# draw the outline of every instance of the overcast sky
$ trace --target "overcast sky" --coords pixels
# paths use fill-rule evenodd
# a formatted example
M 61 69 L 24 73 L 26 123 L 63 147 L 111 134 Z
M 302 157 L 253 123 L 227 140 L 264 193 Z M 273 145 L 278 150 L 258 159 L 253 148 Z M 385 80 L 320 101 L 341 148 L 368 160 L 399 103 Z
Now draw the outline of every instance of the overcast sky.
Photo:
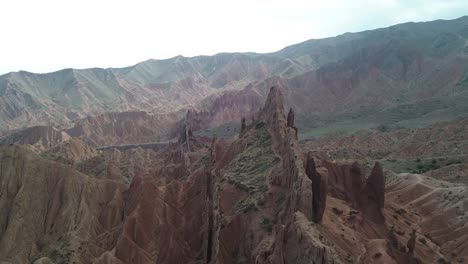
M 214 0 L 168 0 L 164 1 L 148 0 L 9 0 L 0 2 L 0 74 L 12 71 L 25 70 L 40 73 L 54 71 L 64 68 L 113 67 L 128 66 L 151 58 L 162 59 L 180 55 L 186 56 L 209 55 L 221 52 L 269 52 L 312 38 L 321 38 L 345 33 L 377 28 L 410 21 L 426 21 L 438 19 L 452 19 L 468 14 L 468 0 L 443 0 L 439 1 L 423 0 L 357 0 L 353 1 L 339 0 L 316 1 L 312 0 L 238 0 L 234 1 Z

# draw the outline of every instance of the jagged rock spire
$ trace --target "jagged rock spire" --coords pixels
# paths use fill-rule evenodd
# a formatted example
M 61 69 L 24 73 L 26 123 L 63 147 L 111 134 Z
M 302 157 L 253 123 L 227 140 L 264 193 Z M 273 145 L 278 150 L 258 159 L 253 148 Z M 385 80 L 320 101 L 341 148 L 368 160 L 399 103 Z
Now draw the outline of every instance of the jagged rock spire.
M 377 201 L 379 208 L 384 208 L 385 192 L 385 178 L 383 172 L 383 170 L 379 162 L 376 162 L 370 175 L 367 181 L 367 185 L 371 186 L 375 196 L 376 201 Z
M 408 253 L 411 255 L 415 254 L 414 253 L 415 246 L 416 242 L 416 230 L 413 230 L 411 235 L 410 238 L 407 243 Z
M 245 133 L 246 129 L 246 121 L 245 117 L 242 117 L 241 122 L 241 127 L 240 134 L 243 135 L 241 134 Z
M 285 121 L 284 110 L 284 101 L 283 96 L 279 88 L 272 86 L 266 100 L 264 107 L 262 110 L 263 115 L 267 117 L 267 121 L 273 121 L 278 119 L 282 119 L 283 123 Z
M 306 173 L 312 182 L 312 217 L 314 222 L 318 223 L 322 220 L 326 205 L 327 194 L 328 190 L 328 174 L 318 172 L 316 166 L 312 152 L 309 152 L 307 156 L 306 165 Z
M 287 120 L 287 126 L 290 127 L 294 127 L 294 116 L 295 118 L 294 112 L 292 108 L 291 107 L 288 113 Z
M 191 110 L 188 110 L 186 115 L 185 119 L 181 125 L 179 132 L 179 136 L 178 141 L 180 144 L 185 144 L 187 148 L 188 151 L 190 151 L 190 139 L 193 138 L 193 132 L 190 126 L 191 114 L 192 114 Z

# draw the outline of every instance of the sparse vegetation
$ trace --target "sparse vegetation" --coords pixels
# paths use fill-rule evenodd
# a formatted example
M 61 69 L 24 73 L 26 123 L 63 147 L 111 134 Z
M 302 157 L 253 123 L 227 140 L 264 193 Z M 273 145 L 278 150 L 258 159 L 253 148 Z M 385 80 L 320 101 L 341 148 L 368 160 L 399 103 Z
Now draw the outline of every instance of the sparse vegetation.
M 446 264 L 451 263 L 444 258 L 445 257 L 440 257 L 437 261 L 437 263 L 442 264 Z
M 239 248 L 236 247 L 233 252 L 232 255 L 232 263 L 235 264 L 242 264 L 247 263 L 246 259 L 241 255 Z
M 47 257 L 48 258 L 54 263 L 62 264 L 71 263 L 70 260 L 71 259 L 73 250 L 71 250 L 68 241 L 63 241 L 63 242 L 46 247 L 45 242 L 42 247 L 41 253 L 35 256 L 30 259 L 31 263 L 33 263 L 37 260 L 43 257 Z
M 433 159 L 429 161 L 421 161 L 421 159 L 417 159 L 416 161 L 417 163 L 416 168 L 407 168 L 413 173 L 424 173 L 428 171 L 435 170 L 441 168 L 441 166 L 436 159 Z
M 456 164 L 461 164 L 462 162 L 461 160 L 455 159 L 451 159 L 447 161 L 446 165 L 448 166 Z
M 208 163 L 210 160 L 210 159 L 209 155 L 207 155 L 203 156 L 200 160 L 200 163 L 204 165 Z
M 106 161 L 103 154 L 97 156 L 87 160 L 81 162 L 76 165 L 76 169 L 84 174 L 98 177 L 105 176 L 107 166 Z
M 404 236 L 405 234 L 405 232 L 401 230 L 397 230 L 396 233 L 401 236 Z
M 396 214 L 402 215 L 407 213 L 405 209 L 401 208 L 400 208 L 394 212 L 398 213 Z
M 262 199 L 257 195 L 257 196 L 248 197 L 238 202 L 235 207 L 234 210 L 236 213 L 239 212 L 247 213 L 251 211 L 255 211 L 258 210 L 257 205 L 257 200 L 258 200 Z
M 235 209 L 236 212 L 248 212 L 252 210 L 256 210 L 264 204 L 263 194 L 268 190 L 267 181 L 269 171 L 279 161 L 271 149 L 271 137 L 264 122 L 260 122 L 255 125 L 255 129 L 250 134 L 246 136 L 246 149 L 235 158 L 231 163 L 226 174 L 227 181 L 243 192 L 248 193 L 248 196 L 236 204 Z
M 273 232 L 272 231 L 273 224 L 270 220 L 270 219 L 265 217 L 261 220 L 260 224 L 263 229 L 269 233 Z
M 255 133 L 247 144 L 249 146 L 233 160 L 227 176 L 229 182 L 245 192 L 255 191 L 267 191 L 266 180 L 266 173 L 274 166 L 275 157 L 271 148 L 271 137 L 262 121 L 255 126 Z
M 343 213 L 343 211 L 335 207 L 333 207 L 332 210 L 336 215 L 342 215 Z
M 427 242 L 425 238 L 421 237 L 418 239 L 422 244 L 426 244 Z

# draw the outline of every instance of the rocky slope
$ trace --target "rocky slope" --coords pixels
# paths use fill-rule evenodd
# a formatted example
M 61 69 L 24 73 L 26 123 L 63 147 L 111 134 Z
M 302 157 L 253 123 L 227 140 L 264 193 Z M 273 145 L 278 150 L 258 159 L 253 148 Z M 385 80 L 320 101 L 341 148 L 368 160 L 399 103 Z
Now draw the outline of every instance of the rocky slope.
M 461 261 L 468 256 L 463 214 L 466 187 L 431 180 L 418 175 L 400 175 L 386 189 L 383 168 L 377 163 L 369 173 L 358 164 L 338 164 L 313 153 L 304 154 L 299 145 L 292 115 L 285 116 L 283 96 L 278 88 L 271 88 L 264 106 L 251 120 L 243 122 L 238 137 L 228 140 L 193 135 L 189 118 L 178 129 L 178 140 L 163 148 L 132 148 L 122 151 L 112 148 L 68 164 L 45 155 L 40 156 L 22 145 L 5 146 L 0 149 L 0 212 L 0 248 L 0 260 L 9 263 L 295 263 L 377 263 L 433 263 L 437 261 Z M 75 153 L 62 147 L 51 148 L 47 153 Z
M 396 232 L 402 234 L 400 238 L 409 238 L 411 228 L 416 231 L 418 237 L 415 252 L 423 256 L 430 254 L 434 251 L 439 251 L 444 256 L 436 260 L 440 263 L 463 263 L 467 261 L 468 255 L 468 246 L 466 238 L 467 207 L 468 191 L 466 185 L 456 184 L 452 184 L 419 175 L 409 174 L 403 174 L 398 177 L 397 181 L 387 187 L 386 199 L 389 200 L 389 211 L 387 219 L 390 225 L 394 225 Z M 435 258 L 431 263 L 436 263 Z

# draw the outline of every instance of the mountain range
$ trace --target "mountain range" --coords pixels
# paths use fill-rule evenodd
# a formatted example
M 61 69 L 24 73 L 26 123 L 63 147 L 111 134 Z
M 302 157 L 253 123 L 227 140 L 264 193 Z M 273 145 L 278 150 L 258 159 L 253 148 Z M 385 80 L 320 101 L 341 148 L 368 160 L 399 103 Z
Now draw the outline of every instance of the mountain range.
M 336 37 L 306 41 L 272 53 L 223 53 L 212 56 L 185 57 L 179 56 L 165 60 L 150 60 L 125 68 L 66 69 L 52 73 L 36 74 L 22 71 L 10 73 L 0 76 L 0 129 L 4 135 L 9 131 L 39 125 L 55 126 L 61 129 L 69 129 L 95 116 L 128 112 L 146 112 L 150 119 L 162 119 L 151 115 L 173 115 L 179 119 L 183 118 L 187 110 L 192 110 L 205 116 L 205 120 L 212 119 L 204 129 L 219 126 L 229 122 L 239 122 L 241 116 L 247 116 L 258 110 L 260 104 L 266 97 L 269 87 L 280 84 L 283 88 L 286 106 L 294 109 L 298 117 L 298 125 L 301 129 L 301 137 L 310 138 L 323 135 L 331 131 L 351 132 L 364 128 L 375 128 L 381 125 L 396 127 L 426 126 L 438 121 L 447 121 L 468 114 L 467 100 L 468 96 L 468 16 L 453 20 L 439 20 L 431 22 L 407 23 L 386 28 L 354 33 L 347 33 Z M 158 138 L 169 138 L 173 136 L 168 130 L 153 137 Z M 225 106 L 226 96 L 233 97 L 237 100 Z M 118 143 L 136 143 L 122 138 Z M 166 126 L 173 126 L 175 122 L 169 122 Z M 108 121 L 99 123 L 109 126 Z

